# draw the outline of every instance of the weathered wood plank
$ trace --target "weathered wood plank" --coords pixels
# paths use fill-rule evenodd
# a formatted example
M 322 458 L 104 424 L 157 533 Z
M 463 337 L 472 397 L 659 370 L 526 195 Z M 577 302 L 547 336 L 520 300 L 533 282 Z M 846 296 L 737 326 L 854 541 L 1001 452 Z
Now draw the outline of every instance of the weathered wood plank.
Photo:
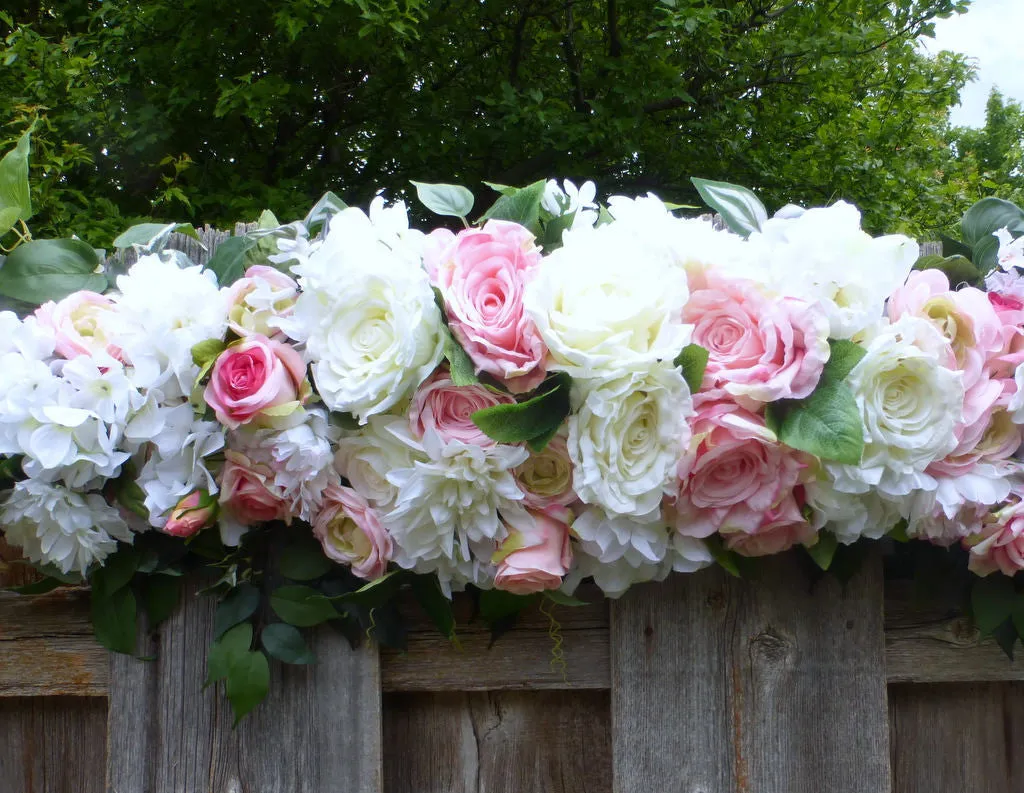
M 610 718 L 607 692 L 525 692 L 388 694 L 385 698 L 385 790 L 392 793 L 603 793 L 611 790 Z
M 239 793 L 243 791 L 290 791 L 304 793 L 381 793 L 381 727 L 379 662 L 375 648 L 365 648 L 353 653 L 344 638 L 329 629 L 317 632 L 312 643 L 319 663 L 305 667 L 284 667 L 273 663 L 270 696 L 233 731 L 229 704 L 216 686 L 202 691 L 207 647 L 212 634 L 215 601 L 197 596 L 194 581 L 187 588 L 182 608 L 151 637 L 146 651 L 157 658 L 150 663 L 119 655 L 112 656 L 107 781 L 109 793 Z
M 615 793 L 637 793 L 658 790 L 708 793 L 726 790 L 851 793 L 888 793 L 890 788 L 883 646 L 881 563 L 873 558 L 845 588 L 828 578 L 812 589 L 798 559 L 791 554 L 761 561 L 763 573 L 758 581 L 739 581 L 714 568 L 691 576 L 674 575 L 658 588 L 643 585 L 611 606 L 611 645 L 614 787 Z
M 101 699 L 50 697 L 45 699 L 15 698 L 0 700 L 0 790 L 11 793 L 100 793 L 103 789 L 107 703 Z
M 1020 793 L 1024 788 L 1024 685 L 1017 683 L 983 684 L 927 685 L 892 685 L 889 690 L 891 757 L 894 793 Z

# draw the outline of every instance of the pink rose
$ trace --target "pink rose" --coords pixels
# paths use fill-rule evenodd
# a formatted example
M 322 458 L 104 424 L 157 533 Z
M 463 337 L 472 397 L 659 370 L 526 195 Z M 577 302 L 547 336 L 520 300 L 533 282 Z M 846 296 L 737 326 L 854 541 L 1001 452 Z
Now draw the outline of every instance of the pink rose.
M 766 514 L 779 509 L 783 501 L 791 495 L 807 465 L 800 454 L 779 443 L 775 435 L 765 426 L 763 418 L 728 402 L 701 405 L 691 422 L 692 441 L 679 466 L 679 490 L 672 509 L 677 530 L 684 535 L 702 538 L 716 532 L 733 530 L 754 534 L 764 523 Z
M 67 360 L 81 355 L 101 357 L 105 354 L 120 361 L 123 354 L 120 348 L 108 342 L 103 330 L 102 318 L 104 313 L 115 310 L 115 303 L 106 296 L 91 291 L 77 291 L 57 302 L 50 301 L 37 308 L 35 315 L 40 325 L 53 331 L 55 335 L 55 352 Z
M 457 440 L 468 445 L 487 447 L 493 446 L 495 442 L 473 423 L 471 417 L 477 410 L 501 404 L 511 404 L 515 402 L 510 396 L 497 393 L 480 385 L 454 386 L 447 371 L 438 371 L 420 385 L 413 397 L 409 412 L 409 420 L 413 434 L 418 438 L 422 438 L 428 429 L 434 429 L 443 440 Z
M 216 413 L 218 420 L 227 427 L 237 429 L 240 425 L 257 420 L 270 425 L 293 414 L 308 400 L 311 390 L 306 378 L 306 367 L 300 354 L 289 345 L 254 333 L 229 346 L 217 359 L 204 394 L 205 401 Z
M 225 452 L 226 461 L 221 474 L 221 490 L 218 502 L 238 521 L 245 524 L 252 524 L 278 520 L 290 521 L 291 516 L 283 490 L 274 481 L 274 472 L 267 466 L 253 462 L 243 454 L 230 450 Z
M 829 322 L 824 312 L 818 305 L 791 298 L 768 299 L 753 282 L 737 279 L 726 279 L 710 275 L 704 288 L 694 291 L 684 309 L 684 321 L 694 324 L 693 342 L 708 350 L 709 358 L 702 388 L 720 387 L 733 396 L 768 403 L 783 398 L 804 398 L 814 391 L 830 353 L 828 342 Z
M 791 493 L 782 502 L 759 515 L 760 522 L 752 531 L 748 532 L 739 528 L 723 526 L 721 532 L 728 548 L 744 556 L 765 556 L 780 553 L 798 544 L 813 545 L 816 540 L 816 532 L 804 517 L 796 499 Z
M 540 250 L 535 246 L 533 234 L 517 223 L 490 219 L 482 229 L 466 229 L 455 235 L 445 230 L 438 230 L 429 235 L 424 260 L 433 282 L 442 291 L 451 331 L 473 362 L 477 372 L 487 372 L 499 379 L 514 393 L 526 392 L 538 386 L 545 377 L 546 348 L 533 322 L 523 310 L 523 288 L 541 260 Z
M 1016 495 L 1011 502 L 995 513 L 989 515 L 980 533 L 966 538 L 962 543 L 970 550 L 969 569 L 980 576 L 985 576 L 997 570 L 1010 577 L 1024 569 L 1024 502 Z
M 314 534 L 320 542 L 327 557 L 337 562 L 348 565 L 356 576 L 368 580 L 373 580 L 384 575 L 393 552 L 393 545 L 391 537 L 381 524 L 375 510 L 353 489 L 336 484 L 329 484 L 323 491 L 323 503 L 312 525 Z
M 274 325 L 273 320 L 291 315 L 298 296 L 298 285 L 291 277 L 272 267 L 261 265 L 253 265 L 246 272 L 244 277 L 236 281 L 225 290 L 228 307 L 228 319 L 230 328 L 240 336 L 256 334 L 274 338 L 283 337 L 283 332 Z
M 559 588 L 572 560 L 571 542 L 568 526 L 563 522 L 541 511 L 524 511 L 512 510 L 513 514 L 503 516 L 510 532 L 493 558 L 498 567 L 493 584 L 498 589 L 520 595 L 526 595 Z
M 578 497 L 573 488 L 573 465 L 567 449 L 567 437 L 564 431 L 558 434 L 539 452 L 530 451 L 528 459 L 514 470 L 516 481 L 524 495 L 523 505 L 532 509 L 543 510 L 567 507 L 577 501 Z
M 206 490 L 196 490 L 181 499 L 172 511 L 168 520 L 163 529 L 164 533 L 178 537 L 186 538 L 194 535 L 199 531 L 212 525 L 217 517 L 217 502 Z

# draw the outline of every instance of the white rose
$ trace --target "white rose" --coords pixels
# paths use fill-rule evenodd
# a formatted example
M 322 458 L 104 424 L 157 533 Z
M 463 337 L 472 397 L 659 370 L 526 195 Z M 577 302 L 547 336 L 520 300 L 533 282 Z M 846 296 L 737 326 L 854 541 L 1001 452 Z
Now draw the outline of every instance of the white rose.
M 368 218 L 357 210 L 344 210 L 335 217 L 323 245 L 303 264 L 294 268 L 304 291 L 296 303 L 292 318 L 280 325 L 292 337 L 305 342 L 318 392 L 330 410 L 353 413 L 364 425 L 369 416 L 384 412 L 402 399 L 435 369 L 443 355 L 443 324 L 427 275 L 409 246 L 393 249 L 384 244 Z
M 657 519 L 662 498 L 675 472 L 688 433 L 686 419 L 693 411 L 689 389 L 678 368 L 662 363 L 644 371 L 593 382 L 584 389 L 582 403 L 569 420 L 568 450 L 574 465 L 574 489 L 583 502 L 600 505 L 611 515 L 626 515 L 648 520 Z
M 850 544 L 863 537 L 879 539 L 894 527 L 901 517 L 899 506 L 881 497 L 876 490 L 863 493 L 849 493 L 836 490 L 833 481 L 826 477 L 808 484 L 805 489 L 808 504 L 813 508 L 811 523 L 815 530 L 825 529 L 835 534 L 841 543 Z
M 938 484 L 925 470 L 929 464 L 946 456 L 958 445 L 954 430 L 962 414 L 964 395 L 961 372 L 952 370 L 955 365 L 949 344 L 931 322 L 917 317 L 906 316 L 890 326 L 884 326 L 868 344 L 866 354 L 850 373 L 846 381 L 853 391 L 864 427 L 864 449 L 859 466 L 828 464 L 838 489 L 847 492 L 866 492 L 874 486 L 887 498 L 900 498 L 920 489 L 933 490 Z
M 425 461 L 427 457 L 422 445 L 411 434 L 408 418 L 390 415 L 370 416 L 368 423 L 358 431 L 345 432 L 339 441 L 333 465 L 338 473 L 347 480 L 353 488 L 379 510 L 391 509 L 398 497 L 398 488 L 389 482 L 387 476 L 392 470 L 411 468 L 416 460 Z
M 659 360 L 672 360 L 689 341 L 693 327 L 683 323 L 681 313 L 689 295 L 685 270 L 675 265 L 670 250 L 653 239 L 638 240 L 624 224 L 615 223 L 565 232 L 563 247 L 544 258 L 524 292 L 523 304 L 550 350 L 550 370 L 563 370 L 575 377 L 597 377 L 629 370 L 643 370 Z
M 884 304 L 889 295 L 906 280 L 919 254 L 918 244 L 908 237 L 897 235 L 873 238 L 860 229 L 860 214 L 857 208 L 842 200 L 829 207 L 811 209 L 792 217 L 777 217 L 766 220 L 760 232 L 753 232 L 748 240 L 754 256 L 744 276 L 765 284 L 781 294 L 821 303 L 830 319 L 832 338 L 850 338 L 882 316 Z

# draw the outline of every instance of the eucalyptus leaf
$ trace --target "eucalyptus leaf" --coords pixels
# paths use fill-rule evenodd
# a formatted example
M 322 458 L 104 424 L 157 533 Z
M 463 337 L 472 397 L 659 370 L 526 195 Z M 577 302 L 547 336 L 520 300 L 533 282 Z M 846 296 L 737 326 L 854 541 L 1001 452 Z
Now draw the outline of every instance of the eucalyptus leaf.
M 727 226 L 733 231 L 745 237 L 754 231 L 759 231 L 768 217 L 765 207 L 753 192 L 747 188 L 729 183 L 695 178 L 690 179 L 705 203 L 721 215 Z
M 455 631 L 455 620 L 451 600 L 442 591 L 436 575 L 418 575 L 412 578 L 411 587 L 413 596 L 441 634 L 450 640 L 454 639 Z
M 971 606 L 974 623 L 983 636 L 991 635 L 1005 621 L 1012 618 L 1020 600 L 1011 578 L 1001 575 L 991 575 L 974 581 L 971 591 Z
M 280 571 L 283 576 L 295 581 L 309 581 L 319 578 L 329 572 L 333 565 L 331 561 L 324 555 L 322 547 L 310 537 L 288 545 L 282 550 L 280 558 Z
M 156 574 L 147 577 L 143 586 L 143 601 L 148 620 L 148 626 L 151 630 L 170 617 L 180 602 L 182 589 L 182 578 L 177 576 Z

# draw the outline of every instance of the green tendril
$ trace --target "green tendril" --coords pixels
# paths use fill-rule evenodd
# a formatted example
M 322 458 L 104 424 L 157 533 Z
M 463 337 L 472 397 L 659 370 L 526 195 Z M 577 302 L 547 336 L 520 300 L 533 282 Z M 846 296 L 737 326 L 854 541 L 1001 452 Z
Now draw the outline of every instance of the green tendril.
M 564 654 L 563 643 L 563 637 L 560 624 L 554 616 L 553 612 L 554 602 L 542 597 L 539 607 L 540 612 L 549 619 L 549 629 L 548 634 L 552 641 L 552 645 L 550 667 L 553 672 L 560 673 L 563 683 L 568 683 L 567 674 L 567 665 Z

